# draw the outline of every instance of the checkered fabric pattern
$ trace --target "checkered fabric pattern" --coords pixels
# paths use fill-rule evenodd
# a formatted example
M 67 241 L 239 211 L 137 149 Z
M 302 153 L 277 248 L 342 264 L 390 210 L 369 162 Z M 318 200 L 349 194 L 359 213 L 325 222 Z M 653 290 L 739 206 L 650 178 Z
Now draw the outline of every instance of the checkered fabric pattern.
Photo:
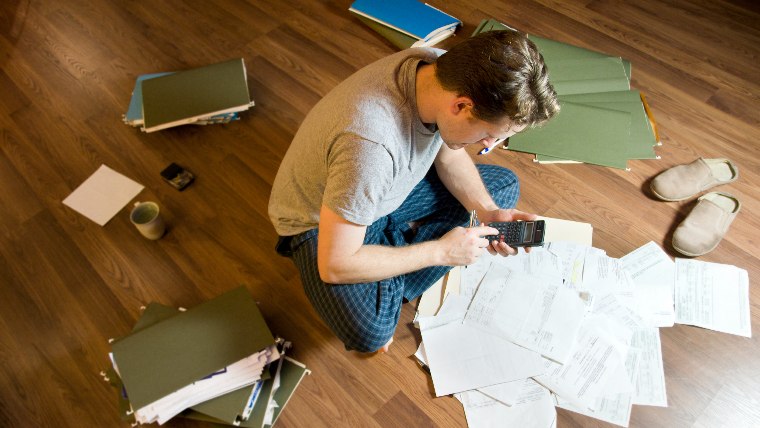
M 318 229 L 314 229 L 295 236 L 291 243 L 294 254 L 294 261 L 298 268 L 306 294 L 322 319 L 345 345 L 346 349 L 372 353 L 387 343 L 393 335 L 399 319 L 402 303 L 416 298 L 452 268 L 447 266 L 434 266 L 399 276 L 375 282 L 352 284 L 326 284 L 320 280 L 317 264 Z M 367 227 L 364 244 L 376 245 L 401 246 L 438 239 L 456 226 L 466 226 L 469 220 L 469 213 L 448 191 L 438 177 L 434 166 L 396 211 Z M 495 202 L 502 208 L 515 208 L 519 195 L 519 184 L 516 175 L 508 169 L 492 165 L 478 165 L 479 173 Z M 421 222 L 420 226 L 414 230 L 410 229 L 408 222 Z

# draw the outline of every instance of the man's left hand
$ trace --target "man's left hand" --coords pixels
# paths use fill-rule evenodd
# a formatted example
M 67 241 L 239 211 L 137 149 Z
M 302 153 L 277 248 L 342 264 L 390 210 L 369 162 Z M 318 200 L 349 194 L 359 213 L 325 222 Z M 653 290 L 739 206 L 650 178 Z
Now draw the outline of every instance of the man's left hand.
M 515 209 L 499 209 L 497 210 L 487 211 L 482 213 L 478 213 L 479 220 L 484 224 L 495 222 L 504 222 L 521 220 L 526 221 L 536 220 L 537 214 L 528 213 Z M 517 248 L 511 247 L 504 243 L 495 240 L 491 241 L 487 249 L 490 254 L 494 255 L 498 254 L 502 256 L 516 255 L 518 252 Z M 526 253 L 531 251 L 531 247 L 525 247 Z

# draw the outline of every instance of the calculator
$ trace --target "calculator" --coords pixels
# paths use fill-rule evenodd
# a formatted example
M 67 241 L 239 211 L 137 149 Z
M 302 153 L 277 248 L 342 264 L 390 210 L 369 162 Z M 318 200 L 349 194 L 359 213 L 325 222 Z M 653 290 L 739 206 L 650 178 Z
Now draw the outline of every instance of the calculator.
M 490 241 L 501 241 L 512 247 L 526 247 L 543 246 L 545 231 L 545 220 L 537 220 L 535 221 L 492 222 L 487 225 L 495 228 L 499 231 L 499 235 L 488 235 L 484 237 Z

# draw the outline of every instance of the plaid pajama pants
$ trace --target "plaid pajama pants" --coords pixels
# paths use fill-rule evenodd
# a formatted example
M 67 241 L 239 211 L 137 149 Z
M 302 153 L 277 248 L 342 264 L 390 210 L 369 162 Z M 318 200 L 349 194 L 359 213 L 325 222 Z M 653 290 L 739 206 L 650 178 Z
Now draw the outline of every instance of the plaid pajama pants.
M 375 351 L 388 342 L 393 335 L 399 319 L 402 302 L 414 300 L 452 268 L 448 266 L 433 266 L 409 273 L 375 282 L 352 284 L 326 284 L 320 278 L 317 265 L 318 229 L 313 229 L 293 237 L 290 244 L 294 261 L 298 268 L 306 295 L 322 319 L 344 344 L 346 349 L 367 352 Z M 466 226 L 469 220 L 469 212 L 448 192 L 432 166 L 425 178 L 417 185 L 398 209 L 367 227 L 364 244 L 373 245 L 402 246 L 438 239 L 456 226 Z M 496 204 L 503 208 L 515 208 L 519 195 L 519 184 L 516 175 L 508 169 L 492 165 L 477 165 L 480 175 Z M 408 222 L 422 222 L 415 232 L 409 228 Z

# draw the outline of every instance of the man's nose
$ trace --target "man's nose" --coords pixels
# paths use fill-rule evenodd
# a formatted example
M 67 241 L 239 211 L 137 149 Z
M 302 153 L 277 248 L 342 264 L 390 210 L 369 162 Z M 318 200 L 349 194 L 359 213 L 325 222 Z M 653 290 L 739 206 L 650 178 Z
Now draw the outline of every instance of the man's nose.
M 497 138 L 489 137 L 491 138 L 483 138 L 480 142 L 485 148 L 489 149 L 494 146 L 495 143 L 496 145 Z

